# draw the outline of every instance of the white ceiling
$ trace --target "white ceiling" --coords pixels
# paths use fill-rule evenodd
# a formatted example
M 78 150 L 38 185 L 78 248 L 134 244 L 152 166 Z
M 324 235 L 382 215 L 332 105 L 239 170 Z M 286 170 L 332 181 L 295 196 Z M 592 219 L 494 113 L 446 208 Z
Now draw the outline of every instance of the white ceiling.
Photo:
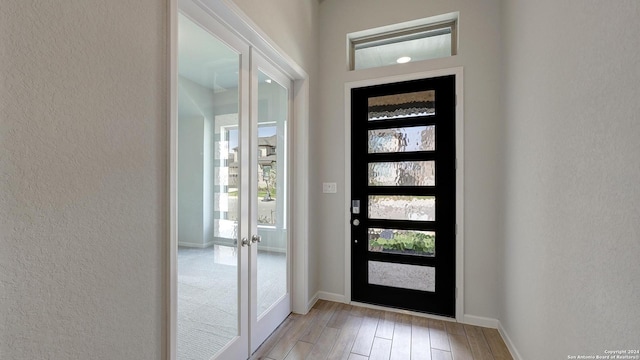
M 397 64 L 397 59 L 401 57 L 410 57 L 412 62 L 429 59 L 451 56 L 451 35 L 449 34 L 435 36 L 377 46 L 374 46 L 355 50 L 355 69 L 361 69 L 393 65 Z
M 239 55 L 229 47 L 210 33 L 200 27 L 180 13 L 178 25 L 178 73 L 182 76 L 205 87 L 218 91 L 238 87 L 238 81 Z

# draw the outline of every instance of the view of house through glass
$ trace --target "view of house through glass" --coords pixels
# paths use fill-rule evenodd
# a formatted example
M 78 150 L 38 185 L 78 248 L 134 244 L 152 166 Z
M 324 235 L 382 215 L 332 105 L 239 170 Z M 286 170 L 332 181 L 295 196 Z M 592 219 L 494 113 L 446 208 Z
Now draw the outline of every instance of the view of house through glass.
M 210 359 L 239 334 L 238 262 L 237 239 L 238 235 L 237 174 L 230 171 L 232 161 L 229 150 L 230 139 L 226 135 L 225 129 L 238 128 L 240 55 L 215 37 L 181 14 L 179 18 L 178 137 L 178 210 L 178 288 L 177 359 L 182 360 Z
M 258 233 L 262 239 L 258 246 L 257 273 L 257 312 L 258 317 L 287 294 L 287 246 L 288 242 L 286 217 L 287 211 L 287 146 L 287 122 L 289 110 L 288 90 L 258 69 L 258 129 L 257 158 L 258 168 L 253 170 L 257 172 L 257 213 Z
M 179 18 L 178 68 L 177 201 L 178 254 L 177 259 L 177 360 L 208 360 L 219 354 L 240 337 L 245 324 L 240 322 L 249 309 L 248 305 L 240 306 L 243 292 L 255 297 L 258 319 L 288 296 L 287 259 L 288 255 L 287 214 L 287 122 L 289 114 L 289 90 L 261 70 L 252 74 L 258 83 L 252 94 L 258 101 L 251 109 L 253 125 L 242 129 L 239 114 L 242 100 L 240 90 L 241 57 L 238 52 L 182 14 Z M 249 254 L 250 267 L 257 269 L 255 289 L 239 289 L 240 280 L 250 275 L 240 266 L 241 252 L 244 248 L 258 250 Z M 241 224 L 257 224 L 257 234 L 261 240 L 239 248 Z M 250 170 L 242 157 L 248 156 L 250 149 L 255 149 Z M 249 188 L 241 178 L 250 180 L 256 187 Z M 253 198 L 241 204 L 240 199 L 249 195 Z

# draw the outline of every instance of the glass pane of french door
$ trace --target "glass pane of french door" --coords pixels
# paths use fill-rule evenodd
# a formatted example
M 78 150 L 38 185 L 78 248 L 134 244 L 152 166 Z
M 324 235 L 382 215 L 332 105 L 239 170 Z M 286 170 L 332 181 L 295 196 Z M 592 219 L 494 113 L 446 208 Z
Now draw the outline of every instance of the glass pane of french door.
M 266 310 L 287 294 L 287 245 L 286 210 L 286 177 L 287 173 L 286 144 L 287 138 L 286 134 L 288 110 L 288 90 L 258 69 L 258 117 L 257 192 L 257 229 L 262 241 L 257 244 L 257 314 L 260 318 Z
M 229 46 L 181 13 L 178 20 L 178 104 L 177 219 L 178 223 L 177 300 L 177 360 L 209 360 L 240 336 L 240 324 L 241 314 L 239 292 L 239 219 L 240 207 L 238 201 L 240 194 L 238 163 L 240 95 L 239 89 L 241 61 L 240 53 Z
M 286 317 L 290 312 L 288 211 L 288 125 L 290 105 L 290 89 L 291 81 L 256 52 L 252 52 L 253 73 L 252 128 L 254 160 L 252 166 L 256 176 L 252 181 L 253 197 L 252 209 L 256 219 L 252 233 L 258 235 L 252 239 L 251 260 L 252 267 L 251 276 L 251 347 L 254 351 L 266 338 Z

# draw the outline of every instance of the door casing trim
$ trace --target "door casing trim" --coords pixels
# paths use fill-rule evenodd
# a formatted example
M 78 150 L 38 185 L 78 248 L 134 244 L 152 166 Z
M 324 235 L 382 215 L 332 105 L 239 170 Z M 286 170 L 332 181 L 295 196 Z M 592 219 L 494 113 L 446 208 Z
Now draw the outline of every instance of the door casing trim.
M 456 294 L 456 302 L 455 319 L 459 322 L 463 322 L 464 312 L 464 147 L 464 127 L 463 66 L 445 69 L 376 78 L 345 83 L 345 126 L 344 130 L 345 152 L 345 216 L 344 220 L 345 258 L 345 274 L 344 285 L 345 301 L 351 304 L 351 215 L 350 211 L 351 201 L 351 90 L 355 88 L 428 78 L 450 75 L 455 75 L 456 97 L 456 126 L 455 133 L 456 141 L 456 226 L 457 230 L 456 241 L 456 274 L 455 278 Z

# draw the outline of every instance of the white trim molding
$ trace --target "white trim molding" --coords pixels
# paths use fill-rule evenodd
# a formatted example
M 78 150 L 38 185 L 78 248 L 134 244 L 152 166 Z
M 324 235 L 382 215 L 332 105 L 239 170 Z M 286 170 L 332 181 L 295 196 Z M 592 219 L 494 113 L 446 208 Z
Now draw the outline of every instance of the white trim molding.
M 463 317 L 462 322 L 466 324 L 471 325 L 490 328 L 497 329 L 499 328 L 499 320 L 491 318 L 483 317 L 472 315 L 465 314 Z
M 164 267 L 165 277 L 165 301 L 164 308 L 165 318 L 163 322 L 163 335 L 164 339 L 163 358 L 169 360 L 177 358 L 177 273 L 177 244 L 178 240 L 177 217 L 177 152 L 173 150 L 177 148 L 178 84 L 178 0 L 168 0 L 168 32 L 167 55 L 169 75 L 167 81 L 168 90 L 167 95 L 167 138 L 169 149 L 166 153 L 169 171 L 167 175 L 168 195 L 165 205 L 168 209 L 167 213 L 168 219 L 166 227 L 168 235 Z
M 523 358 L 517 350 L 514 343 L 513 342 L 500 322 L 498 320 L 498 330 L 506 345 L 514 360 L 523 360 Z
M 336 302 L 341 303 L 349 303 L 344 295 L 329 292 L 321 291 L 320 291 L 316 293 L 316 295 L 319 299 Z
M 523 358 L 517 350 L 513 342 L 504 328 L 502 324 L 499 320 L 493 318 L 489 318 L 465 314 L 463 319 L 463 323 L 465 324 L 489 328 L 497 329 L 509 351 L 514 360 L 523 360 Z
M 465 324 L 489 328 L 497 329 L 509 351 L 514 360 L 523 360 L 522 356 L 520 355 L 511 339 L 500 321 L 496 319 L 477 316 L 465 314 L 462 322 Z
M 445 69 L 392 76 L 380 77 L 345 83 L 345 105 L 344 109 L 345 123 L 344 133 L 345 149 L 345 212 L 344 227 L 345 249 L 345 290 L 345 302 L 351 302 L 351 246 L 350 242 L 351 234 L 350 210 L 351 194 L 351 123 L 350 119 L 351 113 L 351 89 L 361 87 L 422 79 L 450 75 L 456 75 L 456 158 L 457 162 L 456 177 L 456 222 L 457 226 L 456 247 L 456 304 L 455 319 L 459 322 L 463 322 L 464 314 L 464 147 L 464 110 L 463 67 L 458 67 Z

